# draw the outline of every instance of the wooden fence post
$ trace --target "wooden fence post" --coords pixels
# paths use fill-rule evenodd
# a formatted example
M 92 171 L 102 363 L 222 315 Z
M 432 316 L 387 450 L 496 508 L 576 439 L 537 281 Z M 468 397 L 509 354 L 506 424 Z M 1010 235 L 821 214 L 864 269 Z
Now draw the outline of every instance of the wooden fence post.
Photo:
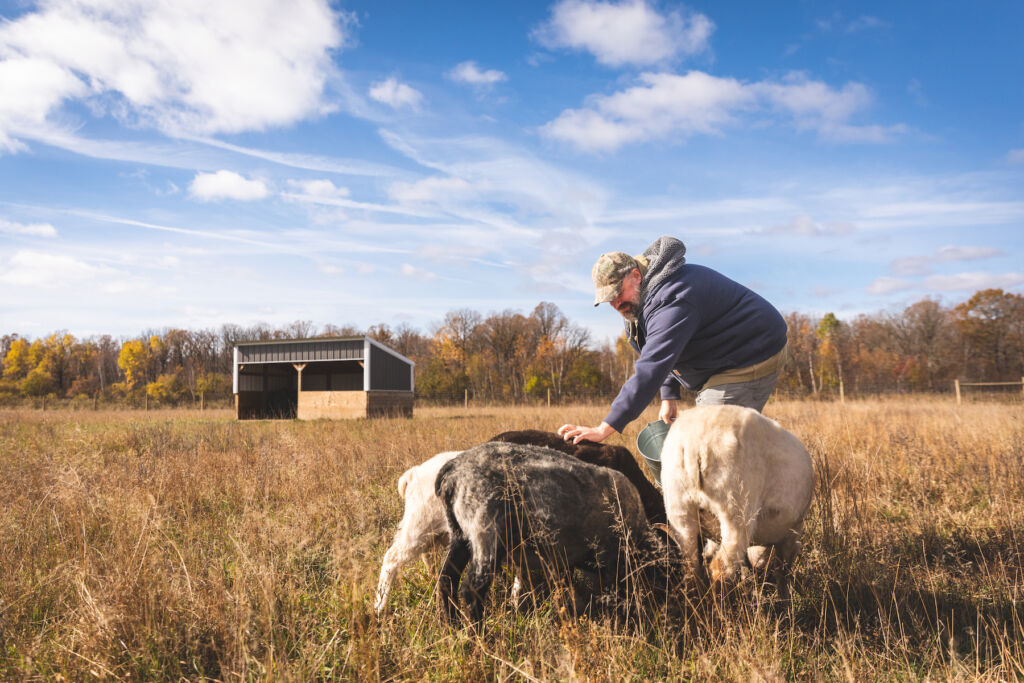
M 550 387 L 548 388 L 547 389 L 547 407 L 550 408 L 551 406 L 551 391 Z
M 464 407 L 468 409 L 468 405 L 469 395 L 468 389 L 465 389 L 464 394 Z
M 960 384 L 959 379 L 954 379 L 955 386 L 955 390 L 957 405 L 961 405 L 961 399 Z
M 839 385 L 840 397 L 841 403 L 845 403 L 845 399 L 844 384 L 842 380 L 840 378 Z

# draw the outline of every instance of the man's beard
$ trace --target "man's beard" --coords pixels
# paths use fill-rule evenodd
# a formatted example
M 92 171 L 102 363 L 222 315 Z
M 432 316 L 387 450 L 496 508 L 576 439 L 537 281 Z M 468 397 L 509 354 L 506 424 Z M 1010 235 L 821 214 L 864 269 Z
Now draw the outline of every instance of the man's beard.
M 635 323 L 637 321 L 636 314 L 636 308 L 634 304 L 630 302 L 625 302 L 623 306 L 619 310 L 620 313 L 627 321 Z

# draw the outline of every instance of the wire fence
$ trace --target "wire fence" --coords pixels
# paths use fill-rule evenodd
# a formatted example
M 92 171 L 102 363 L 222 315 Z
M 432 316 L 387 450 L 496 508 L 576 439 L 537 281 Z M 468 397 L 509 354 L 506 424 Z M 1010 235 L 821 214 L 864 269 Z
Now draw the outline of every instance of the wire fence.
M 923 389 L 900 383 L 858 383 L 851 387 L 841 383 L 820 388 L 817 392 L 801 387 L 778 386 L 773 395 L 776 399 L 789 400 L 830 401 L 866 400 L 898 396 L 946 396 L 960 404 L 967 402 L 995 401 L 1002 402 L 1024 402 L 1024 377 L 1016 381 L 980 382 L 956 379 L 937 383 L 931 388 Z M 161 403 L 146 396 L 132 396 L 113 398 L 80 395 L 73 398 L 0 396 L 0 407 L 43 410 L 151 410 L 172 408 L 186 410 L 214 410 L 235 409 L 235 399 L 233 394 L 209 394 L 188 398 L 171 403 Z M 415 405 L 427 407 L 482 407 L 592 405 L 608 405 L 616 398 L 617 391 L 558 393 L 552 392 L 537 395 L 517 396 L 498 396 L 485 393 L 477 393 L 471 390 L 415 396 Z M 682 403 L 692 404 L 697 393 L 683 390 Z M 651 403 L 659 403 L 656 397 Z

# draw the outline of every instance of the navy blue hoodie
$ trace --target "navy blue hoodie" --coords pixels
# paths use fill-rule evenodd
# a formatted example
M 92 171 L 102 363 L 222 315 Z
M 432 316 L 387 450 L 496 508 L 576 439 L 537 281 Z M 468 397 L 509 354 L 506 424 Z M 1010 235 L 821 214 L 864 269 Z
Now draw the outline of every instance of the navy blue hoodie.
M 645 294 L 635 324 L 629 324 L 630 343 L 641 354 L 635 365 L 635 372 L 623 386 L 613 403 L 605 422 L 620 432 L 648 406 L 661 386 L 661 398 L 676 399 L 680 397 L 679 383 L 691 390 L 699 390 L 712 375 L 729 369 L 745 367 L 766 360 L 783 349 L 787 339 L 787 326 L 781 314 L 766 300 L 746 287 L 709 268 L 693 264 L 683 264 L 675 273 L 667 274 L 656 287 Z

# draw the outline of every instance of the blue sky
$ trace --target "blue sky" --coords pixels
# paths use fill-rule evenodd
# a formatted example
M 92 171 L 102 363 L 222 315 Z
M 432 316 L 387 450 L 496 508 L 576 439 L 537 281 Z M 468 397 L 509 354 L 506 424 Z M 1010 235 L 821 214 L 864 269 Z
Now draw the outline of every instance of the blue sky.
M 552 301 L 601 341 L 619 333 L 620 317 L 608 306 L 593 308 L 590 266 L 604 251 L 640 252 L 661 234 L 685 241 L 689 258 L 751 286 L 785 312 L 856 314 L 894 310 L 929 296 L 952 305 L 989 286 L 1024 293 L 1024 109 L 1023 3 L 704 3 L 562 1 L 505 3 L 352 2 L 57 0 L 35 3 L 6 0 L 0 11 L 0 332 L 132 335 L 153 327 L 216 327 L 223 323 L 410 324 L 426 332 L 451 309 L 530 311 L 540 301 Z

